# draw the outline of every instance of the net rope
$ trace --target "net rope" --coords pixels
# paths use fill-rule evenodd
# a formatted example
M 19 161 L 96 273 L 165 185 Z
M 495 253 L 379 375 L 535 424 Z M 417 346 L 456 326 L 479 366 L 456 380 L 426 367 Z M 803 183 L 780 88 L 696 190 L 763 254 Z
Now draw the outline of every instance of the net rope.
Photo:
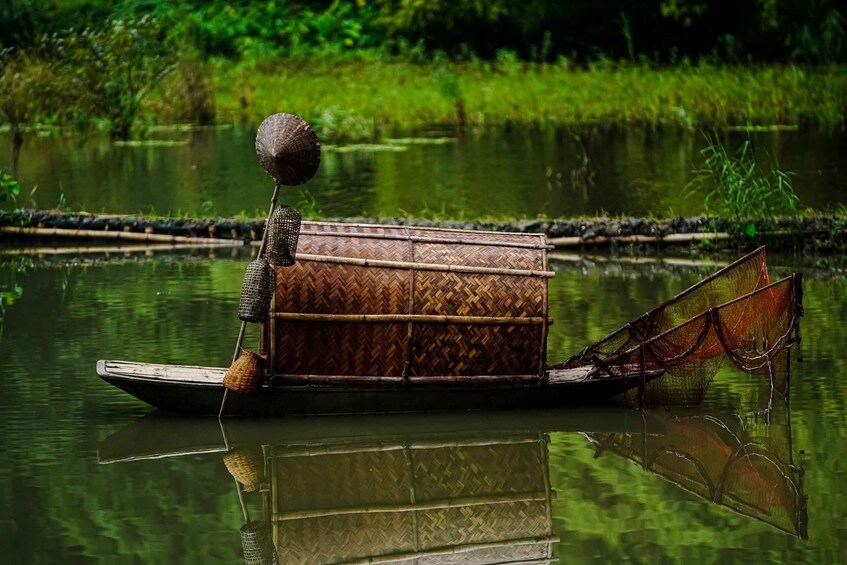
M 640 376 L 638 388 L 629 388 L 623 396 L 629 404 L 693 405 L 701 403 L 709 385 L 725 361 L 748 373 L 768 375 L 772 388 L 784 394 L 788 391 L 788 368 L 790 347 L 799 342 L 799 320 L 802 315 L 802 281 L 799 273 L 772 283 L 767 271 L 764 249 L 760 248 L 590 346 L 555 368 L 593 367 L 587 378 Z

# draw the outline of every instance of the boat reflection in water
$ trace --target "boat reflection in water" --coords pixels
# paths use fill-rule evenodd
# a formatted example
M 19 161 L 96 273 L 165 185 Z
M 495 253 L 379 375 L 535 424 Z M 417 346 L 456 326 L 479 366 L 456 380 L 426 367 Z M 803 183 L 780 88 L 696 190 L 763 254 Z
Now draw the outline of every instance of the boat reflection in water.
M 805 501 L 800 482 L 801 471 L 792 464 L 789 426 L 770 422 L 761 438 L 748 431 L 743 418 L 699 412 L 583 411 L 307 419 L 272 422 L 228 422 L 223 434 L 215 421 L 167 417 L 153 413 L 106 439 L 99 448 L 102 463 L 219 451 L 236 484 L 246 524 L 241 533 L 247 563 L 550 563 L 557 538 L 552 521 L 555 492 L 551 487 L 548 457 L 549 432 L 581 432 L 594 444 L 601 461 L 613 453 L 624 457 L 704 499 L 763 521 L 798 537 L 806 537 Z M 250 522 L 242 492 L 256 492 L 263 500 L 261 517 Z

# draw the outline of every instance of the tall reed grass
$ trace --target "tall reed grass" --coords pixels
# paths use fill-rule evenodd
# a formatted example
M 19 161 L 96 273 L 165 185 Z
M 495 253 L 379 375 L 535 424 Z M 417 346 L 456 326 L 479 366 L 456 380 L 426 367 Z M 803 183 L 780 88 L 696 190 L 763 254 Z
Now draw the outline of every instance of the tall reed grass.
M 365 139 L 387 128 L 413 129 L 434 125 L 456 125 L 461 119 L 471 126 L 495 126 L 513 124 L 569 125 L 594 122 L 699 128 L 788 124 L 843 125 L 847 116 L 847 74 L 845 67 L 741 66 L 685 65 L 665 68 L 611 63 L 576 69 L 564 61 L 554 65 L 524 63 L 519 61 L 483 62 L 432 65 L 368 60 L 339 62 L 287 60 L 265 65 L 218 66 L 215 72 L 214 98 L 219 121 L 259 123 L 264 116 L 283 109 L 297 113 L 314 124 L 326 139 Z M 158 104 L 156 120 L 179 121 L 179 115 L 168 115 L 168 104 Z M 456 99 L 461 100 L 463 113 L 456 112 Z M 443 86 L 449 70 L 451 89 Z

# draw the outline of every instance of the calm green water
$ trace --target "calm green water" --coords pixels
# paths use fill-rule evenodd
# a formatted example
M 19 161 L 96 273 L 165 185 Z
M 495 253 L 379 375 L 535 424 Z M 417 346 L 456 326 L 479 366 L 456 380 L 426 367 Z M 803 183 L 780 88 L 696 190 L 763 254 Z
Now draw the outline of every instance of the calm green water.
M 252 519 L 263 517 L 263 503 L 278 519 L 275 539 L 288 563 L 314 559 L 337 562 L 471 544 L 484 544 L 449 561 L 491 563 L 543 557 L 548 550 L 564 562 L 769 561 L 836 562 L 847 553 L 847 468 L 844 464 L 845 402 L 847 279 L 837 270 L 806 267 L 804 362 L 793 367 L 790 407 L 777 400 L 770 411 L 759 380 L 728 370 L 720 373 L 702 410 L 636 412 L 619 409 L 415 417 L 325 419 L 226 423 L 228 439 L 244 458 L 234 465 L 215 420 L 161 419 L 144 405 L 98 379 L 93 368 L 99 357 L 207 365 L 226 365 L 237 328 L 234 313 L 246 256 L 228 251 L 210 259 L 208 252 L 152 256 L 72 257 L 59 260 L 6 259 L 0 265 L 0 288 L 3 298 L 0 344 L 0 424 L 4 461 L 0 467 L 0 548 L 7 563 L 239 563 L 243 516 L 227 462 L 238 472 L 256 471 L 269 490 L 244 494 Z M 616 262 L 553 261 L 558 274 L 551 282 L 551 358 L 559 359 L 694 282 L 716 267 L 634 266 Z M 749 469 L 728 464 L 741 447 L 762 465 Z M 363 506 L 408 510 L 413 497 L 419 510 L 361 513 Z M 792 261 L 771 260 L 774 275 L 789 273 Z M 443 554 L 420 559 L 420 563 L 446 562 Z M 445 508 L 444 500 L 459 498 L 463 505 Z M 807 524 L 800 499 L 808 497 Z
M 607 212 L 613 214 L 703 214 L 703 194 L 692 194 L 685 188 L 705 140 L 700 134 L 675 130 L 611 129 L 596 127 L 573 132 L 565 130 L 521 130 L 469 131 L 457 139 L 455 132 L 424 132 L 428 139 L 398 140 L 380 147 L 325 148 L 319 173 L 306 187 L 308 196 L 295 187 L 282 195 L 286 201 L 300 206 L 306 215 L 388 217 L 402 215 L 475 219 L 481 216 L 512 217 L 556 217 Z M 272 184 L 256 163 L 253 130 L 230 129 L 175 133 L 153 133 L 157 137 L 186 142 L 182 147 L 118 147 L 101 138 L 29 138 L 23 146 L 18 176 L 24 188 L 23 205 L 54 208 L 63 196 L 66 209 L 126 213 L 146 212 L 232 215 L 266 210 Z M 803 207 L 825 209 L 847 201 L 847 173 L 843 157 L 847 152 L 847 133 L 803 130 L 750 134 L 763 166 L 772 158 L 782 169 L 794 172 L 794 184 Z M 0 138 L 0 168 L 10 170 L 11 150 L 9 137 Z M 730 147 L 738 146 L 749 134 L 733 133 L 723 138 Z M 31 199 L 27 193 L 38 186 Z

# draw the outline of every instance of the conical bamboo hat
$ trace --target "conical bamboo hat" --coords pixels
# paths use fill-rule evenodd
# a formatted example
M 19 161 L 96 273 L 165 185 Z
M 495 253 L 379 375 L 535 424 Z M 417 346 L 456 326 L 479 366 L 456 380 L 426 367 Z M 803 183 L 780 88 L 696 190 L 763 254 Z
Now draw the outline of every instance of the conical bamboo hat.
M 320 161 L 320 144 L 316 134 L 309 124 L 295 115 L 284 113 L 277 113 L 266 118 L 259 127 L 256 137 L 256 149 L 260 164 L 270 176 L 282 184 L 291 186 L 303 184 L 312 178 L 317 171 Z

